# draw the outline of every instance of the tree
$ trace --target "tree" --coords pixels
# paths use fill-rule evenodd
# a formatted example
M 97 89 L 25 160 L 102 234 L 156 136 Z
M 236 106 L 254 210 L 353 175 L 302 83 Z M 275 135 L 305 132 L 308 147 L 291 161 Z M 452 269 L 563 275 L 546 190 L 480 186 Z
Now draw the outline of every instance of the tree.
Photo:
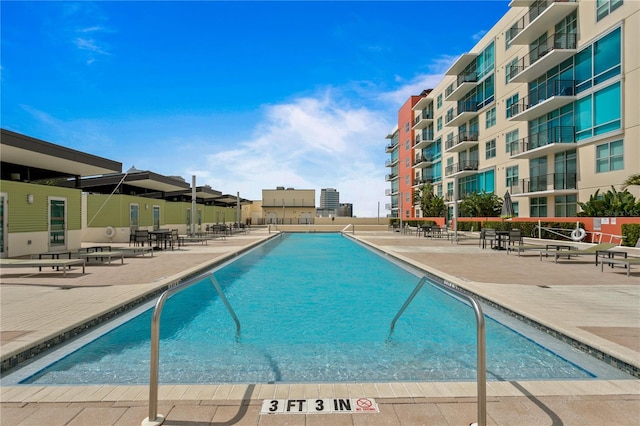
M 640 201 L 636 201 L 635 197 L 626 189 L 622 191 L 618 191 L 612 186 L 610 190 L 600 196 L 599 189 L 593 194 L 592 194 L 587 202 L 577 202 L 583 211 L 577 214 L 578 216 L 595 217 L 621 217 L 640 216 Z
M 493 192 L 489 193 L 483 190 L 482 192 L 476 192 L 470 193 L 464 196 L 460 203 L 459 208 L 460 215 L 464 217 L 497 217 L 500 215 L 502 204 L 502 199 Z
M 444 202 L 444 198 L 433 193 L 433 187 L 431 183 L 427 183 L 420 186 L 414 193 L 414 204 L 418 204 L 421 209 L 423 217 L 442 217 L 446 209 Z
M 640 185 L 640 173 L 629 176 L 626 180 L 623 185 L 623 189 L 625 189 L 629 186 L 636 185 Z

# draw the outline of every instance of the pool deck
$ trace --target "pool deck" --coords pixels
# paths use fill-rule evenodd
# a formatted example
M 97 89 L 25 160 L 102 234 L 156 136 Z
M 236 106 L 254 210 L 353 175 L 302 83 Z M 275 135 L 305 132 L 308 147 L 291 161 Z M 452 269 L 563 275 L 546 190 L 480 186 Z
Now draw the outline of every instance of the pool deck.
M 640 268 L 632 269 L 629 278 L 623 268 L 595 267 L 593 256 L 555 262 L 550 258 L 539 258 L 537 251 L 520 255 L 479 248 L 477 240 L 466 240 L 457 245 L 448 241 L 380 231 L 356 233 L 355 237 L 496 303 L 636 368 L 640 368 Z M 476 421 L 476 383 L 409 382 L 397 383 L 210 385 L 160 385 L 158 412 L 166 416 L 165 425 L 237 424 L 242 425 L 432 425 L 467 424 Z M 34 269 L 4 269 L 0 271 L 0 349 L 3 362 L 95 318 L 107 315 L 115 308 L 165 286 L 187 273 L 201 269 L 269 236 L 266 229 L 258 229 L 205 245 L 194 244 L 144 257 L 127 257 L 123 264 L 87 265 L 86 274 L 76 267 L 64 277 L 61 272 Z M 594 380 L 588 381 L 487 382 L 487 423 L 493 425 L 592 425 L 596 424 L 637 425 L 640 417 L 640 380 Z M 140 425 L 148 412 L 148 386 L 46 386 L 34 385 L 6 386 L 0 388 L 0 425 Z M 381 412 L 373 414 L 298 414 L 260 415 L 262 399 L 347 398 L 367 397 L 376 399 Z M 626 249 L 633 255 L 640 256 L 638 249 Z

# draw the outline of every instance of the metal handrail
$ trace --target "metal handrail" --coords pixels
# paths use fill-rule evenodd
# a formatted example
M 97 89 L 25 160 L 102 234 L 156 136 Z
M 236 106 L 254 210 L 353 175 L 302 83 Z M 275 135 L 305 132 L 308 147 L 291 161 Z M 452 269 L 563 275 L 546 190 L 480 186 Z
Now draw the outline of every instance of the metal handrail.
M 480 426 L 486 426 L 486 353 L 485 326 L 484 315 L 480 305 L 475 299 L 453 287 L 433 281 L 429 283 L 445 291 L 453 293 L 457 296 L 466 300 L 474 310 L 477 324 L 477 398 L 478 402 L 477 415 L 478 419 L 477 424 Z M 391 323 L 388 339 L 390 338 L 395 326 L 395 323 L 427 281 L 426 276 L 421 279 L 394 318 Z
M 212 272 L 207 275 L 201 276 L 172 287 L 163 292 L 157 301 L 152 315 L 151 338 L 150 372 L 149 395 L 149 416 L 142 421 L 141 426 L 157 426 L 162 424 L 165 419 L 163 415 L 157 413 L 158 396 L 159 356 L 159 339 L 160 333 L 159 322 L 164 304 L 169 297 L 207 278 L 209 278 L 233 319 L 236 324 L 236 339 L 238 339 L 240 334 L 240 325 L 239 321 L 216 279 Z

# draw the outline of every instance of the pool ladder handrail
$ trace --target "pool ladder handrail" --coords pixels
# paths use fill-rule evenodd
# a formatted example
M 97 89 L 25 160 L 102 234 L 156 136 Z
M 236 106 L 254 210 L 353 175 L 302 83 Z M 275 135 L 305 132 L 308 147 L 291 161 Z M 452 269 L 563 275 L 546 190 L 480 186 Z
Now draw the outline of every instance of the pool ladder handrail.
M 236 340 L 240 334 L 240 324 L 238 319 L 212 272 L 207 275 L 201 276 L 179 284 L 164 291 L 158 299 L 154 308 L 152 317 L 151 336 L 150 380 L 149 385 L 149 416 L 142 421 L 141 426 L 158 426 L 162 424 L 165 419 L 163 415 L 157 413 L 158 399 L 159 354 L 159 321 L 165 301 L 171 296 L 185 289 L 198 282 L 200 282 L 208 277 L 211 281 L 217 292 L 236 324 Z
M 475 313 L 477 325 L 477 412 L 478 421 L 472 425 L 486 426 L 486 348 L 484 315 L 481 307 L 475 299 L 467 294 L 462 292 L 454 287 L 433 281 L 428 282 L 446 292 L 450 292 L 461 298 L 466 300 L 471 306 Z M 390 338 L 395 326 L 396 322 L 427 281 L 426 275 L 419 282 L 391 322 L 389 337 Z

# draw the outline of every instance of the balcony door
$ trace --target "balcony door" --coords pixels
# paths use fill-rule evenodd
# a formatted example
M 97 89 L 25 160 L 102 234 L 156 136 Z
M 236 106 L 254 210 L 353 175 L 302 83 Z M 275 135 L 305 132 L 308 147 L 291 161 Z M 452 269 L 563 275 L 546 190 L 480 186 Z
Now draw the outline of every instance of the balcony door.
M 49 240 L 49 249 L 53 251 L 66 249 L 66 213 L 67 215 L 66 206 L 66 198 L 49 197 L 49 224 L 48 228 Z
M 7 257 L 7 231 L 6 226 L 7 222 L 6 218 L 7 212 L 7 204 L 6 206 L 7 194 L 5 193 L 0 193 L 0 258 L 3 258 Z

